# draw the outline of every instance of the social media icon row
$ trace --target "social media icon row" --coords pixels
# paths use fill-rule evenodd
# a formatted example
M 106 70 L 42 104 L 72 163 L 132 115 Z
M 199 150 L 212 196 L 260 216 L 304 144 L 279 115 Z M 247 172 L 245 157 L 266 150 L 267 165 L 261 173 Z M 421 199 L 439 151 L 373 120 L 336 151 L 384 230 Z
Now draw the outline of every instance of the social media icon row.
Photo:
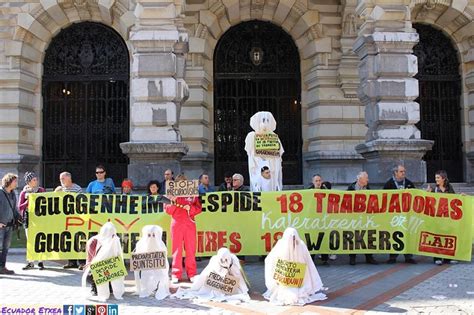
M 110 304 L 108 305 L 63 305 L 63 315 L 118 315 L 118 304 Z

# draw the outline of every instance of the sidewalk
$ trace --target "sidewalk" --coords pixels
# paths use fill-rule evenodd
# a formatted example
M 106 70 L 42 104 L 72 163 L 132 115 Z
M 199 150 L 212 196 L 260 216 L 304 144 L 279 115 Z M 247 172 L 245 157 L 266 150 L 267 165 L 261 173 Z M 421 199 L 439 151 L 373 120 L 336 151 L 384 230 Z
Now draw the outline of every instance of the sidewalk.
M 348 266 L 348 257 L 343 255 L 329 267 L 317 266 L 324 284 L 327 288 L 328 299 L 302 307 L 274 306 L 263 299 L 261 295 L 265 290 L 264 277 L 264 265 L 260 262 L 252 262 L 245 264 L 244 269 L 250 281 L 252 302 L 235 305 L 225 303 L 199 303 L 186 300 L 168 299 L 157 301 L 152 298 L 139 299 L 133 292 L 134 283 L 132 273 L 126 278 L 126 292 L 122 301 L 111 299 L 108 303 L 119 305 L 119 314 L 251 314 L 381 314 L 385 313 L 398 314 L 474 314 L 474 266 L 473 262 L 454 265 L 435 266 L 428 257 L 417 257 L 419 264 L 411 265 L 401 263 L 393 265 L 381 264 L 376 266 L 363 264 L 363 255 L 357 257 L 360 262 L 357 266 Z M 37 305 L 90 304 L 100 304 L 96 301 L 88 300 L 89 288 L 80 288 L 82 272 L 75 270 L 65 270 L 61 268 L 63 262 L 45 262 L 47 269 L 42 271 L 37 269 L 25 271 L 21 269 L 25 263 L 24 254 L 9 255 L 7 266 L 15 271 L 15 276 L 0 276 L 0 303 L 2 307 L 6 305 Z M 207 260 L 198 262 L 199 271 L 205 267 Z M 382 255 L 375 255 L 379 261 L 385 261 L 386 257 Z M 181 283 L 180 286 L 188 287 L 190 283 Z M 403 255 L 398 258 L 403 261 Z

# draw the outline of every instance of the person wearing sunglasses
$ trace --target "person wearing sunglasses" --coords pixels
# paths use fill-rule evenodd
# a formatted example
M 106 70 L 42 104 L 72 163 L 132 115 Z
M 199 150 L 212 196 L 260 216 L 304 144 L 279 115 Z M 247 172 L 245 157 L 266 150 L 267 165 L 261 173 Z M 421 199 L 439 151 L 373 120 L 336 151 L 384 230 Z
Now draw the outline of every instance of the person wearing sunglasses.
M 89 183 L 87 188 L 86 191 L 87 193 L 98 194 L 111 194 L 116 192 L 115 190 L 115 186 L 113 180 L 110 178 L 106 178 L 106 170 L 104 166 L 99 164 L 96 168 L 96 175 L 97 179 Z

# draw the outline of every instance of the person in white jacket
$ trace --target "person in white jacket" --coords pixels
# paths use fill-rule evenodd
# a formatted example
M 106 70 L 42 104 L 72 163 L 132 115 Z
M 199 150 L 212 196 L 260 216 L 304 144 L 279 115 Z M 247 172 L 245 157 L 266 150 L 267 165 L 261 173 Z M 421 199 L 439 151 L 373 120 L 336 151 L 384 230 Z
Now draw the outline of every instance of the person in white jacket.
M 148 297 L 154 293 L 154 295 L 157 300 L 161 300 L 170 295 L 169 286 L 169 279 L 168 275 L 169 269 L 169 264 L 167 258 L 167 248 L 162 239 L 163 230 L 160 226 L 154 225 L 147 225 L 142 228 L 142 232 L 140 240 L 137 242 L 134 253 L 138 254 L 142 253 L 163 252 L 166 258 L 165 262 L 166 266 L 162 269 L 134 271 L 136 287 L 136 291 L 141 298 Z
M 302 305 L 316 301 L 326 299 L 326 295 L 320 292 L 323 288 L 323 284 L 305 243 L 300 238 L 296 229 L 292 228 L 287 228 L 284 232 L 282 237 L 273 248 L 265 260 L 265 282 L 267 289 L 263 296 L 273 304 L 282 305 Z M 286 286 L 275 279 L 275 271 L 277 267 L 278 260 L 297 263 L 306 265 L 304 277 L 300 287 Z

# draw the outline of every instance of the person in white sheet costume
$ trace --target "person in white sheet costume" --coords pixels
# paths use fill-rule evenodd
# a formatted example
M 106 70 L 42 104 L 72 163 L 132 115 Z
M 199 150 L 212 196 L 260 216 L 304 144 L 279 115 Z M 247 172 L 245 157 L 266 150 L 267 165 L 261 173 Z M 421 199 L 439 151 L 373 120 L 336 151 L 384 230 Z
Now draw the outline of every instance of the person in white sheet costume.
M 164 269 L 134 271 L 136 286 L 136 290 L 140 297 L 147 297 L 151 295 L 155 292 L 155 298 L 161 300 L 170 295 L 169 286 L 169 276 L 168 278 L 169 266 L 167 258 L 166 260 L 166 268 Z M 162 240 L 162 236 L 163 232 L 162 228 L 156 225 L 147 225 L 142 228 L 142 234 L 140 240 L 136 243 L 135 253 L 148 253 L 161 251 L 165 251 L 165 257 L 167 257 L 167 250 L 166 246 Z
M 86 278 L 89 273 L 91 264 L 100 261 L 117 256 L 123 258 L 122 249 L 120 240 L 116 234 L 116 228 L 112 223 L 108 222 L 101 227 L 99 234 L 89 239 L 86 245 L 87 257 L 86 266 L 82 280 L 84 287 L 86 282 Z M 119 300 L 121 300 L 125 290 L 124 277 L 121 277 L 110 282 L 114 297 Z M 106 301 L 110 296 L 109 282 L 97 286 L 97 296 L 100 301 Z
M 268 166 L 271 172 L 271 191 L 282 191 L 282 157 L 284 150 L 280 140 L 278 140 L 280 148 L 279 149 L 278 155 L 273 156 L 267 155 L 257 155 L 255 148 L 255 134 L 267 134 L 269 133 L 274 134 L 276 127 L 276 122 L 271 112 L 261 111 L 263 112 L 258 112 L 251 117 L 250 121 L 250 125 L 254 131 L 248 133 L 245 140 L 245 149 L 248 156 L 250 187 L 251 191 L 256 191 L 257 189 L 258 181 L 261 176 L 261 168 L 266 165 Z
M 248 293 L 249 290 L 241 270 L 239 259 L 226 248 L 220 248 L 215 256 L 213 256 L 204 270 L 195 278 L 194 282 L 189 290 L 179 289 L 176 294 L 177 297 L 190 299 L 195 298 L 212 301 L 232 301 L 237 302 L 250 300 Z M 227 295 L 219 291 L 206 286 L 206 280 L 211 272 L 216 273 L 222 276 L 230 275 L 239 279 L 238 287 L 234 295 Z
M 293 228 L 287 228 L 284 232 L 282 238 L 277 243 L 265 259 L 265 282 L 267 289 L 263 296 L 272 303 L 279 305 L 302 305 L 316 301 L 326 299 L 326 294 L 316 292 L 323 290 L 323 284 L 311 257 L 306 245 L 300 238 L 297 231 Z M 307 264 L 303 282 L 301 288 L 287 287 L 279 284 L 273 277 L 278 259 L 294 262 Z

